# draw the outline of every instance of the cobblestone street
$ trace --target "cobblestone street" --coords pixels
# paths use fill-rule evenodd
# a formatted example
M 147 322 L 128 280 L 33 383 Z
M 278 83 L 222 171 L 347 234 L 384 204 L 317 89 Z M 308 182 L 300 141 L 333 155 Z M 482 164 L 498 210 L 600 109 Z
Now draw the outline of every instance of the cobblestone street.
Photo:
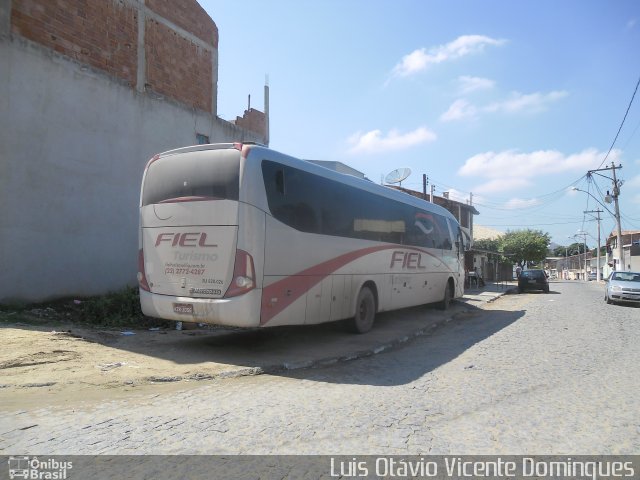
M 0 451 L 9 454 L 380 454 L 634 454 L 640 452 L 640 308 L 604 304 L 602 283 L 569 281 L 551 283 L 551 294 L 507 295 L 480 308 L 469 308 L 429 334 L 415 339 L 388 352 L 323 368 L 298 370 L 281 376 L 267 375 L 213 381 L 205 384 L 157 385 L 131 396 L 87 401 L 80 399 L 68 404 L 8 411 L 3 406 L 0 421 Z

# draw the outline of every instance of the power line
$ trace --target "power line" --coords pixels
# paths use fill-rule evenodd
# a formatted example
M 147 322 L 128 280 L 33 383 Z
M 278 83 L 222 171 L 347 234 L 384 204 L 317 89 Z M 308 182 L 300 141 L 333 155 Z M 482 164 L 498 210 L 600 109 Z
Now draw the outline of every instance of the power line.
M 606 155 L 601 163 L 598 167 L 598 170 L 605 163 L 615 144 L 629 112 L 637 91 L 640 84 L 640 76 L 637 82 L 632 96 L 622 121 L 613 141 Z
M 622 148 L 624 151 L 633 138 L 640 127 L 640 121 L 638 121 L 638 123 L 627 140 L 627 141 Z
M 534 197 L 529 198 L 522 200 L 525 202 L 538 202 L 529 206 L 518 206 L 519 211 L 520 210 L 542 207 L 549 203 L 556 201 L 566 193 L 567 189 L 586 177 L 586 175 L 583 175 L 569 184 L 549 193 L 544 194 Z M 514 208 L 505 207 L 505 201 L 491 200 L 482 195 L 483 199 L 474 201 L 474 206 L 478 206 L 494 210 L 507 211 L 513 210 Z M 445 188 L 454 190 L 459 193 L 467 196 L 471 194 L 471 192 L 463 190 L 458 190 L 457 188 L 437 179 L 430 178 L 431 182 Z
M 526 224 L 487 224 L 483 223 L 480 225 L 487 227 L 531 227 L 548 226 L 559 225 L 574 224 L 578 224 L 582 223 L 581 219 L 580 221 L 564 222 L 546 223 L 530 224 L 532 223 Z

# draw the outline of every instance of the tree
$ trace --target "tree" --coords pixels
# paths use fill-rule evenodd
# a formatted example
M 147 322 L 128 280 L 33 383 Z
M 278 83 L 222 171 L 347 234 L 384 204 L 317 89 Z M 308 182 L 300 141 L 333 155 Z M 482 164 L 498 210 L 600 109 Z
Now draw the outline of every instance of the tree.
M 474 248 L 484 250 L 490 252 L 498 252 L 500 244 L 498 239 L 493 239 L 485 238 L 487 239 L 474 240 Z
M 584 243 L 575 242 L 570 245 L 565 247 L 566 246 L 560 246 L 554 249 L 553 252 L 554 256 L 563 257 L 566 255 L 570 256 L 572 255 L 581 254 L 585 252 Z
M 508 231 L 501 239 L 501 246 L 505 255 L 509 255 L 521 268 L 530 262 L 535 263 L 542 262 L 546 257 L 550 240 L 550 234 L 537 230 L 526 229 L 528 230 Z
M 495 239 L 485 239 L 475 240 L 473 246 L 474 249 L 486 251 L 488 260 L 495 260 L 502 261 L 506 259 L 501 255 L 502 249 L 501 243 L 502 237 L 499 237 Z

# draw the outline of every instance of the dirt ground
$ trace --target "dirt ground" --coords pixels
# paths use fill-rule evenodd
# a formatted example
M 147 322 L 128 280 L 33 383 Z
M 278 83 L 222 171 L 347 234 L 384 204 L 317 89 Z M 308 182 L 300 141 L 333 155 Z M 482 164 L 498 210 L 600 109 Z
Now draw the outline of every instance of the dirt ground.
M 183 323 L 183 330 L 175 330 L 175 323 L 141 318 L 138 328 L 102 328 L 82 324 L 65 304 L 61 306 L 40 308 L 13 312 L 6 309 L 0 312 L 0 402 L 5 407 L 11 405 L 18 407 L 27 400 L 29 404 L 68 403 L 75 399 L 117 397 L 126 392 L 163 388 L 176 384 L 184 388 L 197 382 L 258 374 L 277 369 L 303 355 L 298 349 L 286 347 L 309 341 L 311 333 L 305 329 L 236 329 Z M 325 333 L 331 333 L 332 329 L 325 329 Z
M 180 331 L 165 329 L 151 330 L 103 330 L 66 325 L 31 325 L 18 323 L 2 325 L 0 329 L 0 398 L 30 391 L 41 390 L 52 392 L 63 390 L 80 391 L 129 387 L 147 384 L 191 380 L 210 379 L 230 371 L 240 374 L 250 374 L 249 367 L 222 362 L 220 357 L 211 358 L 208 346 L 214 344 L 221 335 L 229 335 L 229 331 L 187 330 Z

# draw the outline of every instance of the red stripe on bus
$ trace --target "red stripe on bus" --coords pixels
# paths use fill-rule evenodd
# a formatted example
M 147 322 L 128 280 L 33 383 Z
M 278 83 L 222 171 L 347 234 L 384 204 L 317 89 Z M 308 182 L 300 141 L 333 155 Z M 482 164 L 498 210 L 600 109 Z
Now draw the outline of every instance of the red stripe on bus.
M 313 287 L 342 267 L 366 255 L 385 250 L 414 250 L 436 258 L 438 257 L 422 249 L 408 246 L 390 245 L 385 245 L 365 248 L 344 254 L 311 267 L 296 274 L 277 281 L 267 287 L 263 288 L 262 296 L 260 325 L 264 325 L 309 291 Z

